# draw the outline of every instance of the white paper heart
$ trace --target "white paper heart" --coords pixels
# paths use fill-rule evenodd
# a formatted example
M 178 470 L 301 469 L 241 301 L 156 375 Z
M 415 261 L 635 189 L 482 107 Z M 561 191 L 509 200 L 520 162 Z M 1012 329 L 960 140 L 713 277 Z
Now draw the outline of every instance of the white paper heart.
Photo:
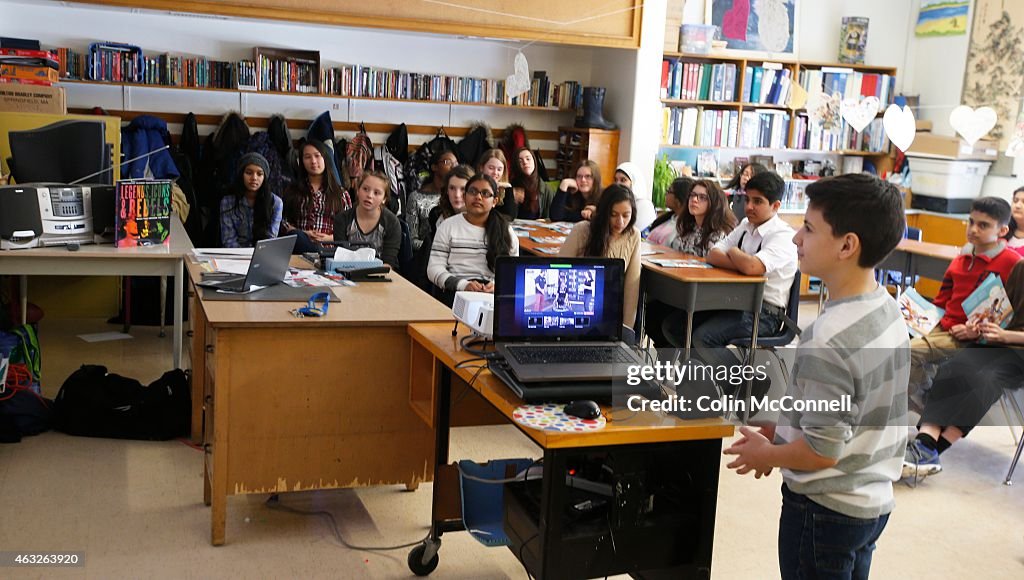
M 1005 154 L 1008 157 L 1016 157 L 1020 155 L 1024 150 L 1024 139 L 1016 137 L 1009 141 Z
M 914 141 L 916 134 L 916 124 L 914 115 L 910 108 L 906 106 L 902 108 L 895 104 L 890 104 L 886 110 L 883 117 L 883 126 L 887 136 L 892 143 L 901 151 L 906 152 Z
M 966 142 L 973 147 L 975 143 L 991 131 L 995 126 L 998 120 L 997 113 L 990 107 L 985 106 L 975 109 L 965 105 L 954 108 L 949 117 L 949 123 Z
M 514 73 L 506 78 L 505 91 L 507 96 L 510 98 L 516 97 L 530 90 L 531 84 L 527 59 L 523 53 L 519 51 L 514 60 Z
M 869 96 L 862 99 L 844 99 L 841 104 L 841 114 L 843 119 L 857 132 L 861 132 L 875 119 L 880 108 L 880 102 L 878 98 L 874 96 Z

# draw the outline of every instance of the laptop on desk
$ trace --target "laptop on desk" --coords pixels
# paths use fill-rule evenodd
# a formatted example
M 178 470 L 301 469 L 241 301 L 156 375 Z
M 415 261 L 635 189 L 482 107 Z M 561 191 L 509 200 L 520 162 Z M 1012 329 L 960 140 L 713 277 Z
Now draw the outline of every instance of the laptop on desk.
M 517 379 L 524 383 L 563 381 L 604 381 L 623 376 L 626 365 L 640 364 L 640 358 L 623 340 L 624 261 L 618 259 L 546 257 L 501 257 L 496 261 L 494 338 L 496 349 Z
M 292 251 L 296 242 L 297 235 L 291 235 L 282 237 L 258 241 L 254 249 L 247 272 L 244 276 L 231 276 L 198 282 L 198 286 L 231 292 L 247 292 L 251 287 L 255 286 L 260 288 L 277 284 L 283 281 L 288 268 Z

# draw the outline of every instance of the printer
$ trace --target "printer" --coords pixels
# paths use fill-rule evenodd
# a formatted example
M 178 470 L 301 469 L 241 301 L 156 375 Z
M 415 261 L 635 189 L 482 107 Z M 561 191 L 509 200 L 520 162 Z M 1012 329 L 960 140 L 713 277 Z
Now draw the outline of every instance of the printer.
M 113 185 L 67 185 L 51 183 L 29 183 L 0 187 L 0 250 L 8 250 L 74 244 L 99 243 L 107 229 L 113 230 L 114 213 L 113 204 Z

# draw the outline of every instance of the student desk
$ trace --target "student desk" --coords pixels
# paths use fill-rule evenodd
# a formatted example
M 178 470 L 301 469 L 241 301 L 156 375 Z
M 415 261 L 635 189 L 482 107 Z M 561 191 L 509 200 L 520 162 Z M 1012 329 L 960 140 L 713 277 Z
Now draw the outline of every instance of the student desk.
M 909 280 L 914 280 L 918 276 L 941 281 L 949 265 L 962 251 L 959 247 L 907 239 L 902 239 L 894 250 L 878 268 L 885 270 L 897 270 L 903 273 L 901 290 L 905 290 Z
M 331 289 L 342 301 L 331 304 L 326 318 L 295 318 L 289 311 L 300 303 L 203 300 L 201 291 L 194 294 L 192 347 L 193 363 L 193 417 L 205 410 L 204 502 L 211 507 L 211 543 L 224 544 L 227 495 L 347 488 L 400 483 L 412 489 L 431 478 L 431 431 L 408 406 L 409 342 L 406 327 L 409 322 L 452 320 L 450 310 L 393 272 L 390 283 L 369 283 Z M 199 280 L 199 266 L 189 262 L 188 269 L 193 283 Z
M 64 246 L 18 250 L 0 251 L 0 275 L 18 275 L 20 279 L 21 309 L 23 320 L 27 319 L 28 276 L 33 275 L 124 276 L 161 276 L 161 306 L 166 302 L 166 276 L 174 276 L 173 364 L 175 368 L 181 367 L 183 320 L 183 298 L 184 287 L 183 264 L 184 256 L 192 249 L 192 245 L 178 217 L 171 219 L 170 245 L 127 248 L 118 248 L 111 244 L 83 244 L 78 251 L 69 251 Z
M 518 427 L 543 450 L 543 474 L 541 499 L 533 536 L 513 538 L 513 550 L 537 578 L 581 578 L 623 573 L 644 573 L 646 577 L 685 578 L 709 578 L 710 574 L 722 439 L 733 435 L 734 427 L 721 419 L 683 420 L 659 413 L 641 412 L 631 415 L 627 409 L 615 410 L 621 416 L 600 431 L 585 433 L 558 433 Z M 410 324 L 408 329 L 411 351 L 409 402 L 416 414 L 435 429 L 435 464 L 430 537 L 409 555 L 413 565 L 426 561 L 435 567 L 443 533 L 463 530 L 458 469 L 448 461 L 453 377 L 472 395 L 483 399 L 509 422 L 521 401 L 498 379 L 485 369 L 474 380 L 475 368 L 456 368 L 459 363 L 475 357 L 461 349 L 459 342 L 465 332 L 454 338 L 451 324 Z M 653 456 L 673 458 L 663 464 L 667 471 L 686 481 L 678 497 L 685 506 L 681 513 L 649 517 L 628 530 L 618 529 L 613 534 L 618 547 L 613 550 L 603 518 L 588 531 L 562 515 L 569 494 L 564 482 L 568 462 L 577 461 L 585 455 L 617 452 L 619 459 Z M 596 554 L 588 567 L 576 567 L 570 561 L 582 555 Z M 647 553 L 651 558 L 643 561 L 630 560 L 629 553 Z M 671 501 L 655 496 L 655 512 Z M 601 553 L 597 554 L 594 542 L 600 542 Z M 652 485 L 649 477 L 637 483 Z M 604 536 L 603 540 L 594 539 L 594 533 Z

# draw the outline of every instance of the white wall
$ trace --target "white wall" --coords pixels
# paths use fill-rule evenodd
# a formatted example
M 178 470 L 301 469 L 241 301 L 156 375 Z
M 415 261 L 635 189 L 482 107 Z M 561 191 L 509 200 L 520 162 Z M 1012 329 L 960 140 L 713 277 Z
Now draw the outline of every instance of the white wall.
M 908 58 L 909 74 L 906 79 L 904 89 L 907 94 L 918 94 L 921 98 L 921 108 L 917 118 L 933 121 L 933 133 L 951 136 L 955 134 L 948 121 L 949 114 L 961 101 L 971 31 L 973 27 L 974 3 L 970 7 L 967 34 L 958 36 L 936 37 L 917 37 L 912 34 L 921 0 L 912 0 L 914 20 L 908 32 L 911 37 Z

